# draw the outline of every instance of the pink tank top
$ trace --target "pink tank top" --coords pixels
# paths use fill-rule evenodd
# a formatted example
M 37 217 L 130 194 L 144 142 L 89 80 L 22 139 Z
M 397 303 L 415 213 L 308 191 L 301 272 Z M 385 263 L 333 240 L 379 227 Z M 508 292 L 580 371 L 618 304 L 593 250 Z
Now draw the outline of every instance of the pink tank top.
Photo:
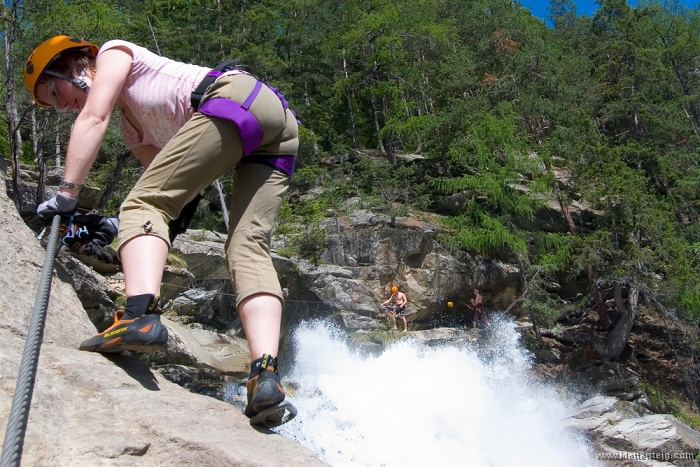
M 140 146 L 152 145 L 161 149 L 193 115 L 194 111 L 190 103 L 190 97 L 192 92 L 210 69 L 194 65 L 178 62 L 155 54 L 144 48 L 123 40 L 111 40 L 102 45 L 99 53 L 117 46 L 127 47 L 133 54 L 132 68 L 119 95 L 132 112 L 143 130 L 143 135 L 122 115 L 121 130 L 125 144 L 130 149 Z

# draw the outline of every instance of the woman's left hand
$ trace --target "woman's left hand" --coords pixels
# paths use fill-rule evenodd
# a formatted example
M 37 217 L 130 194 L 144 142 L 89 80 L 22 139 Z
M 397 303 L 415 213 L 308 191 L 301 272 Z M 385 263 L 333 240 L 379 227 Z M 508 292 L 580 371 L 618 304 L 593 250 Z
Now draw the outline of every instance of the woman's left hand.
M 78 199 L 77 197 L 71 197 L 60 192 L 58 192 L 54 197 L 40 204 L 37 208 L 37 215 L 43 220 L 48 220 L 58 214 L 68 216 L 76 212 Z

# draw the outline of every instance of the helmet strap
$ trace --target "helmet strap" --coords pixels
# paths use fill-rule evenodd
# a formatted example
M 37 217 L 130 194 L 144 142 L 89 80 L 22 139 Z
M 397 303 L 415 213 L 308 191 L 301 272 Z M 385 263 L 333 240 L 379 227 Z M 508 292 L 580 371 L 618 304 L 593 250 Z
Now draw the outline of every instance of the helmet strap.
M 51 76 L 68 81 L 83 90 L 87 95 L 89 92 L 89 87 L 85 81 L 84 78 L 86 74 L 86 69 L 83 69 L 78 77 L 74 78 L 71 78 L 65 75 L 49 70 L 44 71 L 42 74 L 45 74 Z

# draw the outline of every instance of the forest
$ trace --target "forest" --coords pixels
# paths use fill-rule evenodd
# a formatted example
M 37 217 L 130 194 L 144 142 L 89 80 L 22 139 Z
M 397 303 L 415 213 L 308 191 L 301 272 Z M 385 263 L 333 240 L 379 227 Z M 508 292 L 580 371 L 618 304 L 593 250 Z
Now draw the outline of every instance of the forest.
M 395 217 L 419 211 L 441 226 L 440 241 L 451 250 L 502 256 L 523 266 L 527 305 L 545 321 L 551 309 L 546 284 L 553 278 L 587 277 L 592 300 L 601 286 L 625 284 L 629 294 L 678 313 L 694 324 L 700 321 L 700 37 L 700 12 L 673 0 L 641 2 L 634 9 L 623 0 L 602 0 L 594 16 L 577 16 L 573 0 L 551 0 L 549 23 L 535 17 L 516 0 L 352 0 L 343 2 L 310 0 L 5 0 L 2 14 L 4 39 L 1 96 L 6 108 L 0 128 L 0 152 L 8 159 L 15 193 L 20 193 L 20 164 L 36 165 L 41 174 L 61 165 L 74 115 L 36 107 L 23 83 L 23 65 L 36 44 L 56 34 L 76 35 L 99 45 L 112 38 L 129 40 L 170 58 L 209 67 L 235 57 L 259 78 L 281 89 L 302 123 L 300 152 L 292 192 L 282 210 L 278 231 L 295 238 L 282 253 L 316 260 L 324 240 L 320 223 L 330 212 L 341 213 L 346 199 L 358 196 L 368 207 Z M 121 143 L 116 113 L 88 182 L 103 189 L 102 212 L 113 214 L 142 169 Z M 193 225 L 225 231 L 226 210 L 218 200 L 230 190 L 230 176 L 206 194 Z M 548 203 L 556 203 L 567 221 L 553 229 L 530 228 L 525 221 Z M 593 225 L 577 225 L 568 213 L 574 203 L 584 203 L 597 214 Z M 440 212 L 435 201 L 458 194 L 465 202 L 460 212 Z M 28 216 L 36 207 L 15 196 L 18 209 Z M 40 183 L 36 198 L 44 198 L 44 185 Z M 298 194 L 315 188 L 313 197 Z

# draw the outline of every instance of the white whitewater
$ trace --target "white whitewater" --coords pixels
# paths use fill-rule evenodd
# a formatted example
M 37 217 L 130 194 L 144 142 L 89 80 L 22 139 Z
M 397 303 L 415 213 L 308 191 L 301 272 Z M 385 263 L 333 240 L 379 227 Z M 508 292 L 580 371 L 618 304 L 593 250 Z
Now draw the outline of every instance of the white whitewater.
M 518 334 L 512 322 L 494 323 L 489 343 L 467 344 L 461 347 L 424 347 L 404 338 L 376 357 L 364 357 L 346 347 L 344 340 L 332 326 L 321 323 L 307 323 L 295 332 L 295 363 L 290 373 L 284 378 L 300 388 L 288 397 L 299 410 L 297 418 L 274 431 L 296 440 L 314 451 L 320 458 L 334 467 L 347 466 L 397 467 L 426 466 L 523 467 L 600 466 L 583 437 L 566 429 L 565 419 L 574 412 L 572 401 L 552 387 L 535 382 L 529 373 L 531 359 L 518 343 Z

